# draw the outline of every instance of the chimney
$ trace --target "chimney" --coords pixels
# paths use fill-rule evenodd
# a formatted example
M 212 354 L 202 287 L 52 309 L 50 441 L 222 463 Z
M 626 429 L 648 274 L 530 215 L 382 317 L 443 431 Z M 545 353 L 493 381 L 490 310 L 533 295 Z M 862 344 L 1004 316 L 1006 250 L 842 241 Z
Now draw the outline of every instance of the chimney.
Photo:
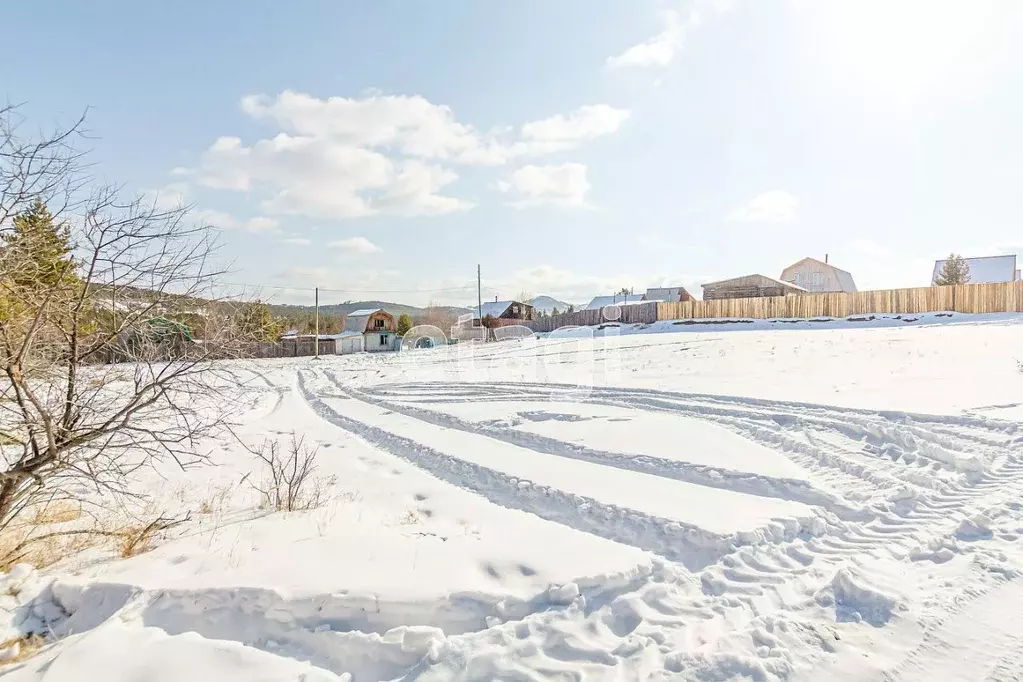
M 825 254 L 825 264 L 829 263 L 828 262 L 828 254 Z

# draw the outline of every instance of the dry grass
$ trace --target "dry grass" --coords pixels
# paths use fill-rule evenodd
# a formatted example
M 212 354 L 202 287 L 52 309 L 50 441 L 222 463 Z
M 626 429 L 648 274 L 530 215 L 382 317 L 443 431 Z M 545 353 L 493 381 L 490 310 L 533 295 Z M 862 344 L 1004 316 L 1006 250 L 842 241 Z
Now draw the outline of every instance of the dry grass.
M 46 568 L 88 549 L 104 545 L 107 539 L 102 536 L 90 534 L 56 535 L 33 541 L 34 529 L 19 528 L 15 530 L 8 530 L 0 535 L 0 571 L 9 571 L 16 563 L 27 563 L 38 569 Z
M 126 558 L 147 552 L 153 547 L 155 541 L 162 533 L 187 521 L 189 517 L 176 519 L 160 516 L 147 523 L 133 522 L 120 525 L 98 526 L 39 533 L 38 526 L 26 525 L 0 533 L 0 571 L 10 570 L 17 563 L 27 563 L 38 569 L 47 568 L 89 549 L 109 547 L 111 543 L 116 543 L 120 556 Z
M 140 524 L 128 526 L 116 532 L 120 539 L 120 557 L 127 558 L 151 551 L 153 541 L 163 532 L 188 521 L 188 517 L 181 519 L 173 519 L 160 517 L 144 525 Z
M 0 644 L 0 667 L 14 664 L 22 662 L 34 656 L 46 643 L 46 639 L 38 634 L 31 634 L 7 640 Z
M 421 523 L 421 518 L 417 510 L 407 509 L 398 519 L 398 525 L 406 526 L 411 525 L 417 525 Z
M 35 525 L 47 525 L 65 523 L 78 520 L 82 515 L 82 507 L 71 502 L 67 501 L 56 501 L 37 508 L 33 517 L 31 523 Z

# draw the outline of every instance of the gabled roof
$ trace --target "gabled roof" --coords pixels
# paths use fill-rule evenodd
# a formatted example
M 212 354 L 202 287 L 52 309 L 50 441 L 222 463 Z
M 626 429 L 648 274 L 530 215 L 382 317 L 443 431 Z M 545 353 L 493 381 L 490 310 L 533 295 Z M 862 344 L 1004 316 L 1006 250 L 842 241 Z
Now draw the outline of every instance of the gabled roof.
M 857 290 L 852 276 L 849 272 L 839 268 L 829 263 L 810 257 L 806 257 L 788 266 L 783 270 L 788 270 L 810 260 L 811 261 L 834 271 L 839 281 L 839 285 L 844 292 L 856 292 Z
M 511 305 L 516 304 L 525 307 L 531 307 L 530 304 L 515 300 L 507 300 L 503 301 L 484 302 L 480 308 L 473 308 L 473 319 L 479 319 L 480 312 L 484 318 L 488 315 L 497 318 L 504 314 Z
M 782 287 L 805 292 L 807 290 L 795 284 L 756 273 L 748 275 L 711 282 L 705 283 L 700 286 L 704 288 L 712 286 L 723 285 L 728 284 L 752 277 L 758 277 L 769 281 Z
M 683 286 L 675 287 L 654 287 L 646 289 L 645 300 L 650 301 L 671 301 L 690 300 L 693 298 Z
M 607 306 L 614 305 L 625 305 L 645 302 L 645 296 L 642 294 L 632 294 L 626 295 L 619 294 L 608 296 L 598 296 L 592 299 L 585 309 L 588 310 L 600 309 Z
M 367 331 L 366 329 L 370 316 L 377 313 L 389 314 L 381 308 L 375 309 L 365 309 L 354 311 L 346 316 L 344 326 L 344 332 L 354 332 L 363 333 Z
M 970 283 L 988 283 L 1017 281 L 1016 255 L 1005 255 L 997 256 L 970 258 L 964 259 L 969 267 Z M 943 259 L 935 262 L 934 268 L 932 272 L 932 284 L 936 280 L 947 259 Z
M 363 317 L 371 315 L 378 312 L 386 312 L 381 308 L 377 308 L 373 309 L 362 309 L 358 310 L 348 313 L 347 317 Z

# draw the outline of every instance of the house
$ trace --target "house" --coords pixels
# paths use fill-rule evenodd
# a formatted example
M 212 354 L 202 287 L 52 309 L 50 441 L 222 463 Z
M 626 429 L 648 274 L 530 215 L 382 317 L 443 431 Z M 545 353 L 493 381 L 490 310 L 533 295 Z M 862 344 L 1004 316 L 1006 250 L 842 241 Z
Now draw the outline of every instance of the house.
M 779 279 L 796 285 L 812 293 L 837 292 L 853 293 L 857 291 L 852 275 L 848 272 L 828 263 L 827 255 L 824 261 L 809 257 L 800 260 L 784 269 Z
M 394 316 L 382 309 L 364 309 L 351 312 L 346 316 L 343 334 L 356 333 L 363 335 L 363 349 L 367 352 L 375 352 L 396 350 L 400 344 L 400 337 L 397 336 Z
M 598 296 L 592 299 L 588 305 L 583 309 L 587 310 L 598 310 L 611 305 L 627 305 L 645 302 L 645 296 L 642 294 L 617 294 L 609 296 Z
M 344 331 L 334 335 L 328 335 L 327 339 L 333 339 L 335 344 L 335 353 L 340 355 L 357 353 L 365 351 L 365 337 L 363 333 Z
M 647 288 L 644 298 L 647 301 L 682 302 L 695 300 L 693 296 L 682 286 L 676 287 Z
M 703 300 L 770 297 L 807 293 L 806 289 L 791 283 L 758 274 L 754 274 L 745 276 L 703 284 Z
M 1004 256 L 997 256 L 970 258 L 964 259 L 969 267 L 969 283 L 991 283 L 1020 281 L 1020 271 L 1017 267 L 1017 260 L 1015 255 L 1006 255 Z M 943 259 L 935 262 L 932 274 L 932 285 L 936 283 L 939 274 L 947 261 Z
M 503 326 L 517 323 L 514 321 L 531 321 L 535 319 L 535 309 L 529 304 L 513 300 L 485 302 L 481 307 L 473 310 L 473 326 L 480 326 L 480 319 L 489 316 L 496 321 L 497 326 Z

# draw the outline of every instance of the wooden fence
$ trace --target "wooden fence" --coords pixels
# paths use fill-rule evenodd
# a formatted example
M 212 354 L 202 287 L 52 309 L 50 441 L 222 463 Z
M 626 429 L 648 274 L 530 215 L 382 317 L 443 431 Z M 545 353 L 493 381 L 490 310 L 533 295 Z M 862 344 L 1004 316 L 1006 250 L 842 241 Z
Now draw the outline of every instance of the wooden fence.
M 766 298 L 749 298 L 683 302 L 657 302 L 656 320 L 728 318 L 811 318 L 818 317 L 841 318 L 858 315 L 879 314 L 908 314 L 941 311 L 969 313 L 1023 312 L 1023 282 L 1013 282 L 869 291 L 853 293 L 833 293 L 794 295 Z
M 532 321 L 524 321 L 520 323 L 536 332 L 550 332 L 566 326 L 593 326 L 610 322 L 633 323 L 644 323 L 648 324 L 658 320 L 659 307 L 657 302 L 642 303 L 616 306 L 590 310 L 585 310 L 546 317 Z
M 868 291 L 852 293 L 830 293 L 680 302 L 651 302 L 567 313 L 521 323 L 536 332 L 550 332 L 566 326 L 596 326 L 613 322 L 647 324 L 663 320 L 730 318 L 770 319 L 775 318 L 846 318 L 852 316 L 875 314 L 908 314 L 945 311 L 978 313 L 1023 312 L 1023 282 L 1012 282 Z

